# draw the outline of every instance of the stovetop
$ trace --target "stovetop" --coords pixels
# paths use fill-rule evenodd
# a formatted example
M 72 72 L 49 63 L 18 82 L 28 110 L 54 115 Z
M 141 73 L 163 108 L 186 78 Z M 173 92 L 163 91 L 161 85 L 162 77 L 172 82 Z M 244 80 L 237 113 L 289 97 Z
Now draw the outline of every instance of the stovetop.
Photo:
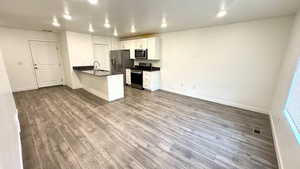
M 135 70 L 150 71 L 159 71 L 160 69 L 160 67 L 154 67 L 150 66 L 152 67 L 138 66 L 133 66 L 135 67 L 131 67 L 130 69 Z

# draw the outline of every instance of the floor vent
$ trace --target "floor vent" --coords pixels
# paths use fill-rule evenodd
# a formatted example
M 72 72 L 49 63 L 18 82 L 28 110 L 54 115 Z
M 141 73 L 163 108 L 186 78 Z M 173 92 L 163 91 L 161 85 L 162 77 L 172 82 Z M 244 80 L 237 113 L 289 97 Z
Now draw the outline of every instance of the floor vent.
M 261 130 L 257 128 L 253 128 L 253 133 L 256 134 L 260 135 L 261 134 Z

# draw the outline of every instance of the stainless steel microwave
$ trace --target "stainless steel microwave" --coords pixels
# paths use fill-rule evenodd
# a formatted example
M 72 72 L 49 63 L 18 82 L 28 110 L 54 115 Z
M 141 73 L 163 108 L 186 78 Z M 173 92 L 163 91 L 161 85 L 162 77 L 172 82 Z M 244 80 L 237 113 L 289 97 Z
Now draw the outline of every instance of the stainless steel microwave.
M 145 49 L 135 49 L 135 58 L 138 59 L 147 59 L 148 57 L 148 50 L 147 49 L 143 50 Z

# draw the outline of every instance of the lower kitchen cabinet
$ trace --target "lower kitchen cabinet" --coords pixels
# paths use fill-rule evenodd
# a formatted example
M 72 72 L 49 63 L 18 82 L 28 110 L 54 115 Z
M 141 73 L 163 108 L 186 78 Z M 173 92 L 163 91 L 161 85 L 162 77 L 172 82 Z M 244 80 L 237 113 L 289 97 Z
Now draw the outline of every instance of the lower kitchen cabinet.
M 153 91 L 160 89 L 160 71 L 143 71 L 143 88 L 148 90 Z
M 127 85 L 131 85 L 131 69 L 126 69 L 126 83 Z

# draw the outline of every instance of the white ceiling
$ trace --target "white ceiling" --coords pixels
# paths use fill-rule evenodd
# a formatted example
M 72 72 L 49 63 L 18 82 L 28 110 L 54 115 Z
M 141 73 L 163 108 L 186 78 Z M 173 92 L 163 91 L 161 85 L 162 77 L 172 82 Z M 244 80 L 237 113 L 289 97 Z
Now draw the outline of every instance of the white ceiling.
M 64 30 L 68 30 L 80 32 L 87 32 L 89 23 L 93 23 L 95 31 L 94 34 L 103 35 L 113 35 L 113 28 L 107 29 L 103 26 L 106 15 L 112 26 L 116 26 L 120 36 L 128 36 L 133 35 L 130 31 L 131 24 L 135 24 L 137 32 L 136 34 L 155 33 L 166 32 L 213 25 L 230 23 L 270 17 L 294 14 L 300 7 L 300 0 L 225 0 L 228 13 L 226 17 L 219 19 L 215 17 L 221 5 L 223 0 L 100 0 L 96 6 L 92 5 L 86 0 L 0 0 L 0 25 L 10 27 L 39 30 L 47 29 L 57 31 Z M 62 15 L 66 6 L 67 6 L 73 18 L 70 22 L 63 19 Z M 52 26 L 52 18 L 55 14 L 62 26 L 58 28 Z M 164 15 L 168 23 L 168 27 L 164 29 L 160 28 L 161 20 Z

